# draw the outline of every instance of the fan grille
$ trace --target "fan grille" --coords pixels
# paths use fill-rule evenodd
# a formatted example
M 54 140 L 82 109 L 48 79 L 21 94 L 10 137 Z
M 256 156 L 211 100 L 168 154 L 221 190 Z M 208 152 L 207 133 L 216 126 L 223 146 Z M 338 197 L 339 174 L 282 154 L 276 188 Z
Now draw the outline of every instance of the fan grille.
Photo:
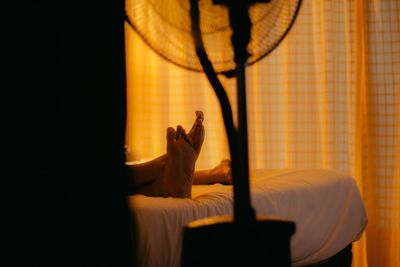
M 184 68 L 196 71 L 202 71 L 202 67 L 197 57 L 191 33 L 190 0 L 127 0 L 125 9 L 128 21 L 150 47 L 164 58 Z M 250 6 L 249 13 L 252 24 L 251 33 L 251 39 L 248 45 L 249 58 L 246 65 L 253 64 L 271 52 L 282 40 L 292 25 L 298 12 L 301 0 L 272 0 L 268 3 L 257 3 Z M 235 68 L 234 55 L 230 39 L 232 32 L 229 24 L 228 9 L 221 5 L 214 5 L 212 0 L 199 0 L 200 16 L 200 27 L 205 48 L 208 56 L 213 65 L 215 72 L 219 74 L 230 72 Z

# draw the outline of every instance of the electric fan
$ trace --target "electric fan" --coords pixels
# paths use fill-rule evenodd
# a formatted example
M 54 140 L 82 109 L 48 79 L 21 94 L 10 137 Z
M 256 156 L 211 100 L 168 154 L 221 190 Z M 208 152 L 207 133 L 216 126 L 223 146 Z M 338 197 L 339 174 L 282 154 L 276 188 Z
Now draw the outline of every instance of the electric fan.
M 260 255 L 267 255 L 272 266 L 290 266 L 289 240 L 295 229 L 294 223 L 277 219 L 256 217 L 250 201 L 248 155 L 245 68 L 255 63 L 270 53 L 284 38 L 292 26 L 301 6 L 301 0 L 130 0 L 126 0 L 126 20 L 152 49 L 168 61 L 187 69 L 205 73 L 217 96 L 220 104 L 228 139 L 232 168 L 234 207 L 233 219 L 230 217 L 209 219 L 192 223 L 185 228 L 183 259 L 183 266 L 210 266 L 210 262 L 206 263 L 203 256 L 205 252 L 217 259 L 222 250 L 231 254 L 231 264 L 237 264 L 244 259 L 248 265 L 251 261 L 251 266 L 256 266 L 261 262 Z M 238 114 L 238 128 L 234 126 L 231 106 L 225 90 L 219 80 L 218 75 L 236 78 Z M 227 260 L 220 257 L 221 262 L 215 261 L 211 266 L 215 266 Z M 275 240 L 269 245 L 264 244 L 265 240 Z

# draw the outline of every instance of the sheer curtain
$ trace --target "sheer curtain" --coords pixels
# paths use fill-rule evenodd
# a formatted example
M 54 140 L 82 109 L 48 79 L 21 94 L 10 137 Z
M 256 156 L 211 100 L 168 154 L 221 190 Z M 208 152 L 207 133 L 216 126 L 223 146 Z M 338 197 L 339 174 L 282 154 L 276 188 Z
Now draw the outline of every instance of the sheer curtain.
M 281 168 L 292 167 L 329 168 L 350 172 L 357 181 L 368 212 L 369 224 L 362 238 L 354 247 L 354 266 L 400 266 L 400 53 L 400 3 L 395 0 L 334 0 L 330 1 L 304 0 L 296 23 L 287 38 L 267 57 L 255 65 L 247 68 L 248 92 L 249 151 L 251 168 Z M 156 157 L 166 152 L 165 129 L 180 124 L 189 130 L 194 120 L 195 110 L 203 110 L 205 115 L 206 139 L 197 163 L 199 169 L 212 167 L 224 158 L 230 157 L 218 100 L 203 74 L 184 70 L 164 60 L 150 49 L 128 26 L 126 32 L 128 99 L 128 117 L 126 141 L 129 160 L 141 161 Z M 235 110 L 236 102 L 234 81 L 222 78 Z

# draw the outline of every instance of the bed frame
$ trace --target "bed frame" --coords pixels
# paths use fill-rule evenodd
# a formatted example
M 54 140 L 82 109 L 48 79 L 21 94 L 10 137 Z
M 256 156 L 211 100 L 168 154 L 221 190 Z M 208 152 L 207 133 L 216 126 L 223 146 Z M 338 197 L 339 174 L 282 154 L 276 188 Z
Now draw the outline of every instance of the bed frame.
M 352 263 L 352 244 L 349 244 L 349 245 L 339 252 L 325 261 L 323 261 L 319 263 L 314 264 L 305 266 L 306 267 L 351 267 Z

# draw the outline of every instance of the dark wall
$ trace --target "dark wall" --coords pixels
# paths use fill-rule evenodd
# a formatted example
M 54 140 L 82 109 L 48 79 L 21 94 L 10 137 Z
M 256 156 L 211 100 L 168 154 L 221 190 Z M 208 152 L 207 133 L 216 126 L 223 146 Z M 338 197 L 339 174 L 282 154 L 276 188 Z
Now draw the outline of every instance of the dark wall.
M 22 16 L 23 52 L 24 122 L 24 167 L 28 175 L 28 208 L 29 219 L 26 224 L 29 241 L 24 245 L 30 248 L 24 254 L 32 266 L 132 266 L 131 225 L 126 198 L 126 180 L 124 174 L 124 147 L 126 110 L 124 36 L 123 24 L 124 18 L 124 0 L 90 2 L 84 1 L 32 1 L 25 6 Z

